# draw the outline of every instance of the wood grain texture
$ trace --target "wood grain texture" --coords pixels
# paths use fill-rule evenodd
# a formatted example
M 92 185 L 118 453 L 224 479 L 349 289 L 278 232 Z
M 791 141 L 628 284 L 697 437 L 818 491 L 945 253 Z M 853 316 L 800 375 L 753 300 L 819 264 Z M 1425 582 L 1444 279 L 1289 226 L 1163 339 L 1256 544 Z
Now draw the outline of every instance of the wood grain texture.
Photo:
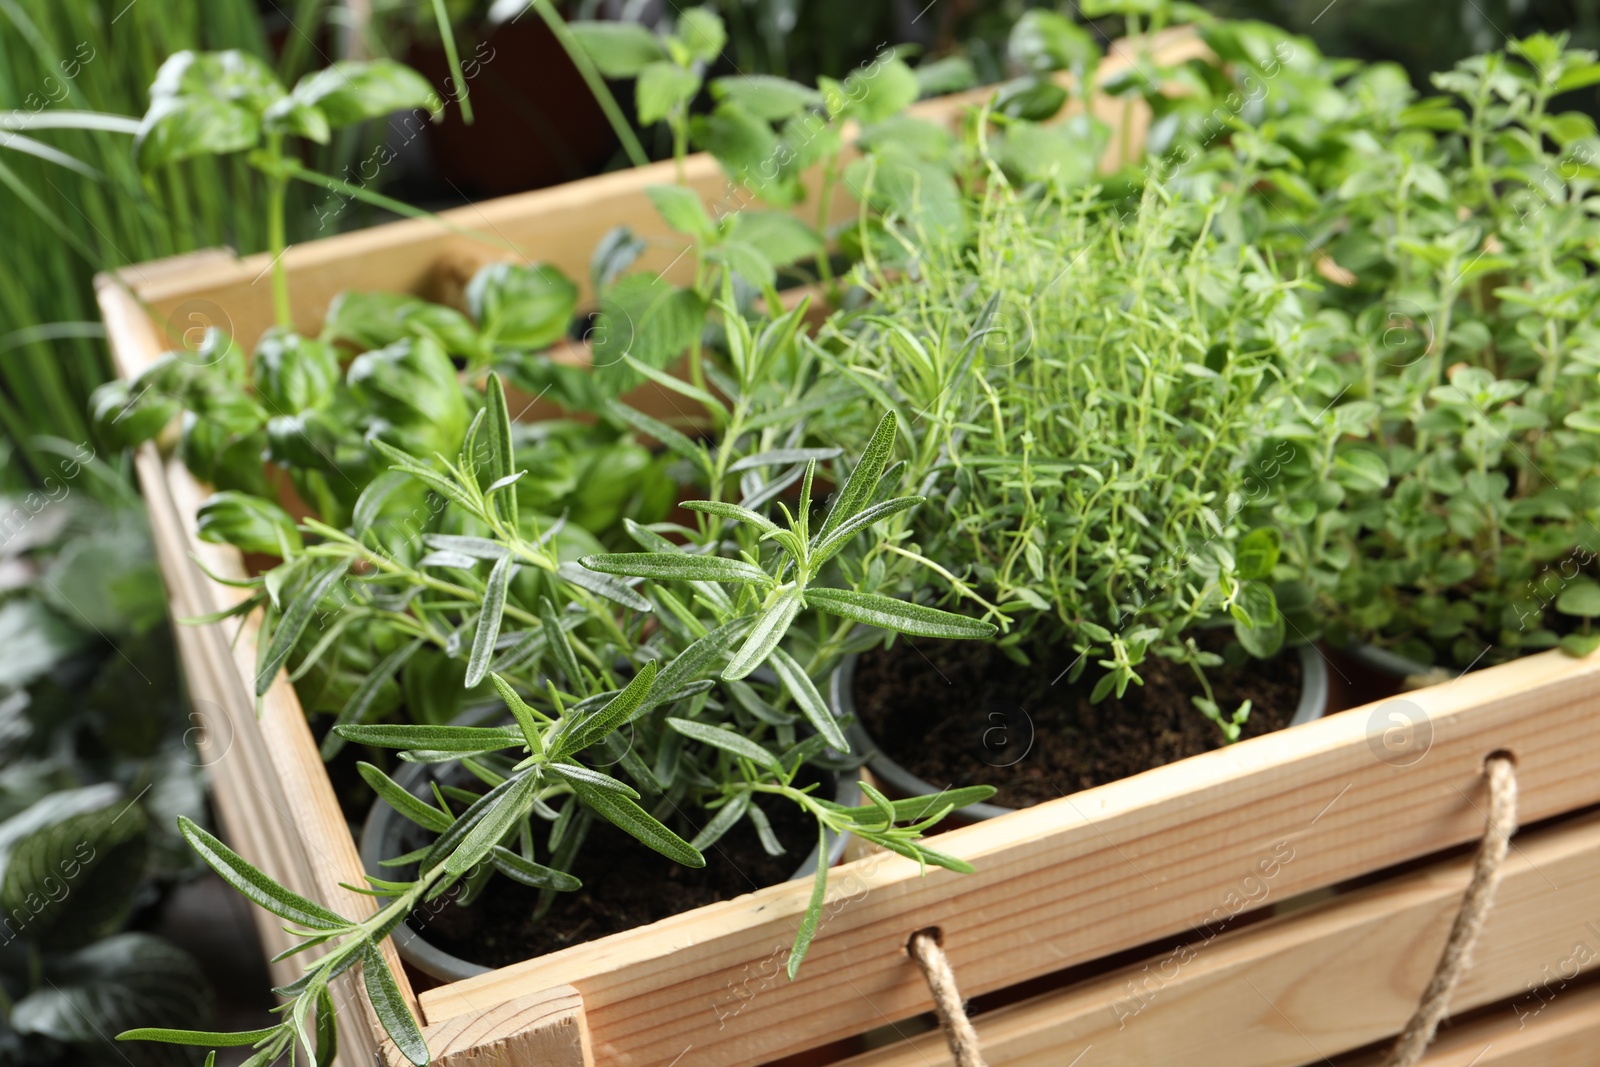
M 230 647 L 234 632 L 224 624 L 189 626 L 176 620 L 212 612 L 242 596 L 241 591 L 213 582 L 200 569 L 197 559 L 217 574 L 234 578 L 245 573 L 242 557 L 230 546 L 202 543 L 194 535 L 194 515 L 205 492 L 177 460 L 163 459 L 152 443 L 136 451 L 135 459 L 194 709 L 201 716 L 206 735 L 201 747 L 227 842 L 248 860 L 290 888 L 353 918 L 373 912 L 373 899 L 344 889 L 339 883 L 361 884 L 363 872 L 304 715 L 284 676 L 265 696 L 258 719 L 252 695 L 254 632 L 249 624 L 235 647 Z M 102 277 L 96 290 L 120 372 L 126 377 L 161 348 L 153 325 L 129 291 Z M 340 1065 L 370 1067 L 377 1048 L 377 1021 L 350 973 L 334 983 L 336 1009 L 342 1021 Z M 293 944 L 274 916 L 253 908 L 265 950 L 274 955 Z M 418 1005 L 391 943 L 382 946 L 414 1013 Z M 298 974 L 308 955 L 272 966 L 274 981 L 287 981 Z
M 1575 660 L 1556 653 L 1520 659 L 1393 702 L 1350 711 L 943 835 L 938 847 L 976 863 L 977 874 L 919 873 L 914 862 L 871 856 L 834 871 L 827 918 L 796 983 L 773 977 L 806 905 L 806 886 L 779 886 L 422 994 L 423 1010 L 431 1022 L 473 1009 L 472 1002 L 509 998 L 565 981 L 582 991 L 598 1056 L 617 1064 L 666 1064 L 692 1044 L 699 1063 L 752 1064 L 916 1013 L 926 1005 L 926 991 L 906 963 L 902 946 L 913 929 L 937 925 L 968 996 L 984 993 L 1191 929 L 1228 912 L 1282 841 L 1296 852 L 1273 879 L 1279 900 L 1473 840 L 1482 831 L 1480 762 L 1491 750 L 1512 749 L 1519 760 L 1524 819 L 1530 822 L 1600 801 L 1600 660 Z M 1409 766 L 1394 767 L 1379 757 L 1390 710 L 1407 709 L 1434 736 L 1425 757 Z
M 1415 1010 L 1470 878 L 1471 859 L 1461 857 L 1286 915 L 1174 949 L 1086 982 L 978 1016 L 975 1022 L 990 1067 L 1060 1067 L 1088 1049 L 1083 1062 L 1126 1064 L 1184 1063 L 1187 1067 L 1287 1067 L 1316 1062 L 1392 1037 Z M 1522 1023 L 1546 1028 L 1550 1011 L 1578 975 L 1600 964 L 1600 817 L 1519 836 L 1494 909 L 1471 966 L 1451 1001 L 1452 1016 L 1499 1003 L 1486 1027 L 1515 1031 Z M 931 1033 L 842 1062 L 839 1067 L 941 1067 L 951 1062 L 939 1035 Z
M 530 1067 L 595 1067 L 596 1063 L 589 1040 L 581 998 L 571 986 L 560 986 L 542 993 L 489 1006 L 482 1011 L 425 1028 L 424 1035 L 437 1067 L 507 1067 L 524 1064 Z M 384 1052 L 389 1067 L 407 1067 L 408 1061 L 386 1044 Z
M 1517 1001 L 1487 1009 L 1471 1019 L 1445 1026 L 1418 1067 L 1594 1067 L 1600 1057 L 1600 984 L 1592 983 L 1553 997 L 1537 1016 L 1525 1022 L 1516 1014 Z M 1339 1060 L 1338 1067 L 1382 1067 L 1382 1053 L 1370 1053 Z

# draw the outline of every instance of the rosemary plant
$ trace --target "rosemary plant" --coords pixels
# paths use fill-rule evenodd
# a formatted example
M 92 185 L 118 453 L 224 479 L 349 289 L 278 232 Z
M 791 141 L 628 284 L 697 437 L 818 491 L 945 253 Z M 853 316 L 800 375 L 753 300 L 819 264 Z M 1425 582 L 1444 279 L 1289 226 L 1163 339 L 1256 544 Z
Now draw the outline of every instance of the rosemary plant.
M 917 497 L 881 498 L 895 441 L 895 418 L 887 414 L 814 532 L 811 525 L 811 490 L 818 459 L 806 456 L 796 511 L 780 525 L 753 508 L 709 499 L 687 505 L 714 520 L 697 543 L 683 547 L 642 526 L 633 529 L 645 552 L 586 556 L 579 568 L 556 560 L 543 537 L 522 535 L 513 488 L 524 472 L 512 469 L 511 422 L 497 378 L 490 379 L 487 407 L 467 433 L 461 456 L 441 469 L 379 442 L 397 472 L 420 481 L 476 522 L 480 535 L 435 536 L 429 564 L 403 565 L 354 536 L 310 519 L 302 529 L 321 539 L 268 575 L 246 605 L 282 602 L 269 616 L 258 690 L 270 683 L 339 579 L 359 565 L 365 572 L 349 604 L 334 598 L 342 619 L 377 615 L 412 638 L 407 649 L 472 632 L 467 684 L 489 677 L 514 724 L 490 727 L 337 723 L 331 732 L 340 742 L 402 750 L 411 761 L 461 760 L 489 788 L 459 812 L 439 793 L 437 807 L 413 798 L 373 764 L 361 771 L 376 793 L 437 837 L 424 853 L 395 859 L 418 864 L 418 877 L 406 883 L 369 878 L 371 893 L 388 901 L 364 920 L 340 916 L 279 886 L 199 828 L 185 822 L 182 832 L 212 867 L 251 900 L 290 921 L 303 949 L 327 948 L 282 995 L 288 999 L 277 1027 L 243 1034 L 138 1029 L 122 1036 L 204 1046 L 252 1045 L 262 1065 L 297 1047 L 311 1063 L 326 1063 L 336 1040 L 329 982 L 359 963 L 368 997 L 395 1045 L 415 1064 L 428 1063 L 427 1048 L 376 945 L 416 907 L 464 881 L 473 895 L 496 873 L 548 892 L 572 891 L 581 883 L 560 868 L 593 818 L 603 818 L 677 863 L 702 867 L 701 852 L 742 818 L 761 819 L 755 798 L 765 793 L 792 801 L 817 822 L 818 834 L 849 831 L 902 855 L 962 872 L 970 866 L 920 843 L 920 834 L 955 807 L 988 797 L 988 786 L 897 803 L 868 788 L 871 804 L 851 808 L 820 798 L 796 780 L 802 766 L 847 744 L 806 670 L 783 645 L 805 609 L 855 624 L 939 637 L 984 637 L 995 631 L 988 623 L 829 581 L 829 563 L 873 537 L 873 526 L 922 503 Z M 580 620 L 570 631 L 548 598 L 536 609 L 520 606 L 511 582 L 518 567 L 554 574 Z M 788 964 L 793 978 L 819 925 L 828 870 L 821 864 Z M 492 671 L 507 618 L 531 628 L 513 647 L 507 675 Z M 708 813 L 689 841 L 662 819 L 686 806 Z M 627 781 L 599 770 L 581 757 L 602 752 L 614 758 Z M 471 464 L 480 432 L 487 443 L 487 471 Z M 765 664 L 773 677 L 758 690 L 747 680 Z M 479 562 L 493 561 L 487 579 L 473 574 Z M 633 745 L 617 744 L 624 726 L 632 727 Z M 730 541 L 719 532 L 726 522 L 740 531 Z M 614 576 L 645 580 L 642 592 Z M 647 613 L 659 624 L 646 634 Z

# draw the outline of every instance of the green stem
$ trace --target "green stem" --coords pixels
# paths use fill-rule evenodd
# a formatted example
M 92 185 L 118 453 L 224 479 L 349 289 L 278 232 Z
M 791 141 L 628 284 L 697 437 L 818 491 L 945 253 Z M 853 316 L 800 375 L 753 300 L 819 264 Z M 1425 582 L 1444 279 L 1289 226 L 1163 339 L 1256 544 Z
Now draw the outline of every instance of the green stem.
M 534 0 L 533 6 L 560 42 L 608 119 L 634 166 L 645 166 L 650 160 L 599 71 L 581 45 L 573 36 L 561 16 L 554 9 L 550 0 Z
M 458 92 L 457 98 L 464 124 L 471 125 L 474 119 L 470 103 L 468 86 L 461 66 L 456 42 L 446 6 L 445 0 L 433 0 L 433 6 L 448 64 Z
M 286 249 L 285 209 L 288 178 L 278 167 L 267 173 L 268 249 L 272 257 L 272 288 L 277 325 L 286 330 L 292 330 L 293 325 L 286 266 L 284 260 Z M 275 159 L 281 158 L 282 142 L 281 135 L 270 135 L 267 142 L 267 151 Z
M 829 210 L 836 173 L 837 156 L 831 153 L 824 161 L 818 204 L 817 231 L 823 246 L 817 257 L 819 279 L 823 283 L 830 304 L 836 303 L 836 288 L 829 258 L 828 233 Z
M 673 152 L 676 180 L 680 184 L 686 184 L 685 164 L 688 145 L 688 117 L 686 109 L 681 105 L 675 111 L 670 123 L 673 139 Z

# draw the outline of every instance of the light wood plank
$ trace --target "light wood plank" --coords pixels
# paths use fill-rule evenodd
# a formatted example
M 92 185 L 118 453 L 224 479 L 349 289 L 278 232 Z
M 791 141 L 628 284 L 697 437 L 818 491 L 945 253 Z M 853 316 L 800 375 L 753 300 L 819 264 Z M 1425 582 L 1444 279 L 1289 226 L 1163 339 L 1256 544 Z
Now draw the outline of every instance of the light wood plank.
M 1446 1025 L 1418 1067 L 1593 1067 L 1600 1058 L 1600 984 L 1592 983 L 1558 995 L 1535 1017 L 1524 1025 L 1511 1004 L 1500 1005 L 1466 1021 Z M 1338 1067 L 1381 1067 L 1383 1057 L 1380 1052 L 1340 1061 Z
M 668 1063 L 692 1044 L 699 1063 L 752 1064 L 921 1011 L 927 992 L 904 965 L 903 943 L 914 929 L 935 924 L 970 996 L 990 991 L 1200 926 L 1283 840 L 1297 852 L 1274 881 L 1281 899 L 1473 840 L 1481 831 L 1481 761 L 1489 752 L 1509 747 L 1519 759 L 1525 821 L 1532 821 L 1600 801 L 1599 660 L 1575 660 L 1553 652 L 1485 670 L 1409 698 L 1435 734 L 1432 748 L 1420 762 L 1400 769 L 1378 760 L 1369 735 L 1390 725 L 1377 707 L 1358 709 L 940 836 L 940 847 L 977 864 L 976 875 L 919 874 L 915 864 L 897 857 L 861 859 L 836 871 L 829 896 L 832 910 L 796 983 L 764 979 L 791 939 L 806 902 L 806 886 L 780 886 L 422 994 L 423 1009 L 432 1022 L 474 1009 L 472 1003 L 512 997 L 565 981 L 581 991 L 601 1059 L 620 1064 Z
M 1182 1063 L 1187 1067 L 1295 1067 L 1368 1046 L 1396 1034 L 1416 1008 L 1470 878 L 1471 860 L 1463 857 L 1348 894 L 1310 908 L 1172 950 L 1092 980 L 978 1016 L 975 1022 L 990 1067 L 1060 1067 L 1082 1053 L 1086 1064 Z M 1600 817 L 1521 836 L 1471 968 L 1451 1001 L 1452 1015 L 1500 1003 L 1497 1017 L 1441 1046 L 1436 1057 L 1447 1063 L 1451 1049 L 1483 1051 L 1483 1032 L 1494 1031 L 1496 1043 L 1525 1020 L 1546 1028 L 1550 1005 L 1561 1000 L 1566 983 L 1600 962 Z M 951 1062 L 940 1035 L 931 1033 L 840 1062 L 839 1067 L 940 1067 Z
M 541 1067 L 595 1067 L 595 1061 L 586 1026 L 581 998 L 571 986 L 561 986 L 539 994 L 485 1007 L 483 1011 L 424 1029 L 424 1036 L 437 1067 L 501 1067 L 512 1063 Z M 387 1042 L 384 1051 L 389 1067 L 408 1067 L 409 1062 Z
M 362 875 L 356 852 L 304 716 L 284 677 L 265 698 L 262 718 L 257 720 L 247 678 L 253 677 L 253 635 L 237 649 L 229 649 L 231 633 L 218 623 L 196 628 L 175 622 L 191 698 L 208 716 L 203 754 L 229 845 L 291 889 L 355 918 L 373 912 L 373 900 L 342 888 L 340 882 L 360 884 Z M 197 554 L 218 574 L 243 575 L 243 559 L 229 546 L 204 544 L 194 536 L 194 514 L 203 491 L 178 461 L 163 460 L 152 443 L 137 449 L 135 459 L 173 620 L 212 612 L 240 593 L 206 579 L 189 552 Z M 127 328 L 110 328 L 114 357 L 123 368 L 148 356 L 153 330 L 131 295 L 118 286 L 103 284 L 97 293 L 106 322 Z M 336 1007 L 344 1025 L 340 1064 L 369 1067 L 378 1046 L 376 1019 L 350 973 L 335 984 Z M 265 950 L 274 955 L 292 944 L 275 917 L 253 908 Z M 417 1012 L 417 1001 L 390 942 L 383 945 L 408 1004 Z M 307 956 L 273 966 L 274 981 L 285 981 L 297 975 Z

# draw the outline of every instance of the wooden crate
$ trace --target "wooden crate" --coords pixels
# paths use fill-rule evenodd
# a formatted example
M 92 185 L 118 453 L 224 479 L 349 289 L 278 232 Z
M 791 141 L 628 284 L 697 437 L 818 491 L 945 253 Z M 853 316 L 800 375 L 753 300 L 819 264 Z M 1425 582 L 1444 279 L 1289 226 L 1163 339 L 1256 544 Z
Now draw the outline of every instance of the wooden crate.
M 1423 758 L 1402 767 L 1382 757 L 1390 705 L 1370 705 L 943 835 L 939 848 L 974 862 L 977 874 L 924 873 L 900 856 L 865 856 L 835 870 L 825 920 L 797 982 L 780 976 L 810 886 L 785 884 L 419 994 L 401 978 L 403 992 L 424 1023 L 440 1064 L 751 1066 L 825 1046 L 852 1067 L 949 1062 L 939 1035 L 914 1032 L 931 999 L 904 946 L 913 931 L 936 926 L 967 996 L 1024 990 L 976 1019 L 992 1064 L 1151 1064 L 1159 1058 L 1240 1067 L 1318 1063 L 1372 1045 L 1399 1030 L 1427 979 L 1467 876 L 1460 856 L 1416 862 L 1473 841 L 1483 831 L 1482 759 L 1502 749 L 1517 757 L 1525 825 L 1600 804 L 1600 663 L 1549 652 L 1407 696 L 1407 709 L 1433 739 Z M 1600 820 L 1578 817 L 1533 829 L 1519 839 L 1500 901 L 1454 1009 L 1482 1009 L 1444 1036 L 1428 1064 L 1587 1064 L 1600 1026 L 1600 992 L 1574 980 L 1599 958 Z M 293 689 L 281 675 L 256 713 L 251 694 L 257 629 L 248 621 L 236 641 L 224 626 L 179 627 L 180 650 L 207 733 L 204 745 L 226 834 L 242 853 L 293 889 L 356 916 L 373 904 L 339 885 L 361 882 L 361 865 Z M 131 268 L 99 282 L 99 300 L 120 372 L 131 377 L 170 346 L 166 337 L 200 325 L 220 325 L 248 344 L 271 321 L 266 259 L 212 252 Z M 313 331 L 333 294 L 345 287 L 450 294 L 480 263 L 511 254 L 430 222 L 404 222 L 299 246 L 286 253 L 297 325 Z M 583 279 L 594 242 L 610 227 L 625 223 L 652 240 L 655 267 L 668 266 L 674 249 L 642 190 L 673 177 L 664 164 L 462 209 L 449 216 Z M 240 593 L 202 574 L 244 575 L 238 551 L 196 539 L 194 515 L 207 490 L 150 444 L 136 458 L 175 617 L 201 615 L 235 603 Z M 363 999 L 346 983 L 337 997 L 344 1030 L 341 1065 L 396 1062 Z M 711 204 L 737 202 L 709 157 L 690 158 L 687 179 Z M 890 1024 L 905 1036 L 866 1053 L 829 1045 Z M 1167 62 L 1203 51 L 1196 39 L 1179 33 L 1155 42 Z M 1317 892 L 1405 864 L 1409 869 L 1337 895 Z M 261 940 L 274 953 L 287 945 L 277 922 L 260 913 Z M 954 114 L 971 96 L 919 106 L 934 116 Z M 1114 55 L 1101 70 L 1108 77 L 1128 60 Z

